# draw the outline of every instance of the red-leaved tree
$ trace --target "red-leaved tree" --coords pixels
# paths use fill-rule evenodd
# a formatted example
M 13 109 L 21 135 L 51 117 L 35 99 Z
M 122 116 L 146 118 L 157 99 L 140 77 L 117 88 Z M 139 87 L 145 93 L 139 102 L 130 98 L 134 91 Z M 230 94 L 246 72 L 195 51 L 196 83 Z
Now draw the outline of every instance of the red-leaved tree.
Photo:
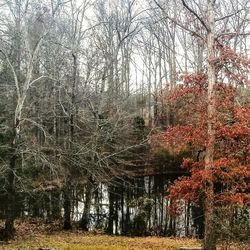
M 218 208 L 227 206 L 233 209 L 234 206 L 245 206 L 250 204 L 250 186 L 249 182 L 250 172 L 250 100 L 249 81 L 246 75 L 250 66 L 250 61 L 238 55 L 229 48 L 218 47 L 219 56 L 213 59 L 216 67 L 216 82 L 214 88 L 214 104 L 213 117 L 208 117 L 208 76 L 206 70 L 202 73 L 185 75 L 175 89 L 166 92 L 166 102 L 174 114 L 174 120 L 171 125 L 166 131 L 159 135 L 154 136 L 151 140 L 153 147 L 163 147 L 173 154 L 178 154 L 183 151 L 190 151 L 190 157 L 184 159 L 181 167 L 186 169 L 190 175 L 178 178 L 169 189 L 169 193 L 168 197 L 172 202 L 172 210 L 178 212 L 179 207 L 178 204 L 185 200 L 196 206 L 201 201 L 205 202 L 207 184 L 212 182 L 213 192 L 213 207 Z M 212 119 L 212 123 L 214 131 L 214 146 L 212 167 L 208 169 L 205 166 L 205 160 L 206 150 L 208 146 L 208 119 Z

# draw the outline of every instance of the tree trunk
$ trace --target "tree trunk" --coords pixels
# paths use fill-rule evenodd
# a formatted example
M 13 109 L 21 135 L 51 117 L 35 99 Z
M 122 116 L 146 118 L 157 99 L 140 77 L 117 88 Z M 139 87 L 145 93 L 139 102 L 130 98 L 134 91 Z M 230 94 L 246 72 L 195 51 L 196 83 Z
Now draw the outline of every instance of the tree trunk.
M 125 234 L 129 234 L 129 233 L 131 229 L 130 213 L 129 205 L 130 199 L 131 198 L 130 195 L 130 190 L 128 187 L 126 190 L 126 211 L 125 216 L 124 231 Z
M 71 106 L 69 122 L 69 141 L 68 143 L 69 147 L 68 149 L 70 153 L 70 155 L 73 151 L 74 134 L 75 118 L 76 109 L 75 104 L 75 94 L 77 82 L 77 56 L 73 53 L 72 52 L 73 62 L 73 68 L 72 85 L 71 102 Z M 66 184 L 65 182 L 64 195 L 64 225 L 63 229 L 68 230 L 72 228 L 71 221 L 71 201 L 72 197 L 70 188 L 69 188 L 72 177 L 71 172 L 71 166 L 68 174 Z
M 121 192 L 121 233 L 123 236 L 124 232 L 124 183 L 123 181 L 121 188 L 122 189 Z
M 214 87 L 216 80 L 214 60 L 215 56 L 215 47 L 214 28 L 215 24 L 214 15 L 214 0 L 208 0 L 208 34 L 207 38 L 208 58 L 208 100 L 207 111 L 208 115 L 207 126 L 207 142 L 205 160 L 205 168 L 207 175 L 206 181 L 205 200 L 205 231 L 204 246 L 205 250 L 216 250 L 216 245 L 215 234 L 213 217 L 214 213 L 214 208 L 213 210 L 214 202 L 214 190 L 212 178 L 212 172 L 214 157 L 215 131 L 214 127 L 215 113 Z
M 7 201 L 6 217 L 5 224 L 4 234 L 4 238 L 9 239 L 13 238 L 15 230 L 14 228 L 15 210 L 16 189 L 15 182 L 15 175 L 17 156 L 17 147 L 20 135 L 20 126 L 21 114 L 22 106 L 20 102 L 20 96 L 18 92 L 17 104 L 15 111 L 13 133 L 13 139 L 11 147 L 11 156 L 9 165 L 9 169 L 7 171 L 6 179 Z M 15 63 L 13 67 L 15 83 L 16 87 L 20 79 L 21 51 L 21 13 L 20 4 L 17 0 L 16 4 L 17 10 L 15 19 L 16 31 L 17 36 L 16 37 L 16 47 L 14 59 Z
M 88 179 L 88 183 L 87 183 L 85 195 L 86 195 L 85 202 L 84 211 L 81 220 L 80 224 L 80 228 L 85 231 L 88 231 L 89 227 L 90 213 L 91 204 L 92 194 L 92 184 Z
M 6 240 L 10 239 L 14 237 L 15 229 L 14 229 L 15 209 L 15 197 L 16 199 L 15 190 L 15 177 L 14 173 L 16 166 L 16 152 L 13 152 L 13 156 L 11 158 L 10 163 L 10 167 L 9 167 L 6 179 L 7 199 L 6 219 L 5 222 L 4 235 L 3 235 Z
M 18 99 L 18 101 L 17 106 L 15 112 L 14 125 L 13 132 L 14 136 L 11 147 L 11 151 L 12 155 L 11 155 L 9 168 L 7 172 L 6 180 L 7 200 L 6 220 L 5 222 L 4 237 L 5 239 L 9 239 L 13 238 L 15 230 L 14 228 L 15 210 L 16 191 L 15 180 L 15 175 L 17 159 L 17 154 L 18 146 L 20 135 L 20 125 L 21 115 L 22 105 Z
M 59 190 L 56 190 L 52 192 L 51 195 L 52 206 L 51 217 L 52 220 L 57 220 L 61 218 L 61 211 L 60 198 L 60 194 Z
M 70 188 L 66 186 L 65 190 L 64 191 L 64 221 L 63 229 L 66 230 L 70 230 L 72 228 L 71 221 L 71 192 Z
M 119 198 L 116 194 L 115 196 L 115 216 L 114 214 L 115 220 L 115 234 L 118 235 L 118 228 L 119 222 L 118 209 L 119 209 L 118 206 L 119 208 L 118 203 L 118 198 Z M 116 191 L 117 193 L 117 190 Z
M 108 224 L 107 233 L 111 235 L 112 234 L 113 234 L 114 212 L 114 199 L 113 188 L 110 188 L 109 195 L 109 211 Z

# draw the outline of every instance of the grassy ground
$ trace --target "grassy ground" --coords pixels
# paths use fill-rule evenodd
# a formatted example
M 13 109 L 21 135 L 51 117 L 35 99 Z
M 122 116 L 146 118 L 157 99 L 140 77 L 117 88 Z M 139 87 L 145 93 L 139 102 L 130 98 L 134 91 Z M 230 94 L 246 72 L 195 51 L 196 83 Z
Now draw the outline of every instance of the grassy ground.
M 198 241 L 193 239 L 181 239 L 158 237 L 122 237 L 118 236 L 96 235 L 88 235 L 80 233 L 74 232 L 64 233 L 66 232 L 59 232 L 57 233 L 45 234 L 41 234 L 37 236 L 29 236 L 17 238 L 13 241 L 6 244 L 0 244 L 0 249 L 7 250 L 38 250 L 44 248 L 60 250 L 145 250 L 149 249 L 154 250 L 179 250 L 180 246 L 190 247 L 194 246 L 198 247 L 202 244 Z M 242 245 L 233 245 L 229 248 L 225 244 L 221 244 L 218 248 L 220 250 L 228 249 L 233 250 L 249 250 L 250 246 Z
M 39 248 L 46 248 L 55 250 L 145 250 L 149 249 L 154 250 L 179 250 L 180 246 L 191 247 L 200 247 L 202 243 L 194 239 L 184 239 L 160 237 L 133 237 L 111 236 L 100 234 L 87 234 L 75 229 L 69 232 L 61 232 L 61 222 L 49 223 L 45 223 L 41 220 L 33 219 L 27 219 L 25 220 L 16 220 L 15 226 L 16 230 L 16 236 L 15 240 L 9 242 L 8 244 L 0 242 L 0 250 L 39 250 Z M 242 244 L 234 244 L 228 249 L 229 243 L 224 242 L 219 245 L 218 250 L 250 250 L 250 246 Z M 0 221 L 0 228 L 3 228 L 3 221 Z
M 154 237 L 145 237 L 141 238 L 137 237 L 132 238 L 128 237 L 111 236 L 101 235 L 85 235 L 78 233 L 55 233 L 48 235 L 31 236 L 24 239 L 17 239 L 9 243 L 10 244 L 0 245 L 0 249 L 11 250 L 37 250 L 40 248 L 54 248 L 62 250 L 140 250 L 146 249 L 171 250 L 178 250 L 182 246 L 200 246 L 199 242 L 195 240 L 185 239 L 177 239 Z

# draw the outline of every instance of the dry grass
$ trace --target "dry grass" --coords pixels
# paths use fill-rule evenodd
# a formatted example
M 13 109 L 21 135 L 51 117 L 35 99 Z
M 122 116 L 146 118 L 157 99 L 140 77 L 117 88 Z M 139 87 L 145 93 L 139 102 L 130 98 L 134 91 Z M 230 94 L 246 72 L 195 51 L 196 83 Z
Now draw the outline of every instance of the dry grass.
M 183 246 L 200 246 L 200 243 L 198 241 L 189 239 L 177 239 L 158 237 L 145 237 L 141 238 L 137 237 L 132 238 L 130 237 L 110 236 L 104 235 L 86 235 L 78 233 L 54 233 L 56 234 L 47 235 L 31 236 L 24 239 L 17 239 L 11 242 L 7 245 L 0 246 L 0 249 L 11 250 L 36 250 L 42 247 L 54 248 L 62 250 L 129 250 L 157 249 L 161 250 L 176 250 Z
M 63 250 L 145 250 L 149 249 L 156 250 L 179 250 L 180 246 L 191 247 L 197 247 L 201 246 L 201 242 L 194 239 L 184 239 L 160 237 L 133 237 L 111 236 L 100 234 L 87 234 L 76 230 L 69 232 L 62 232 L 60 222 L 45 224 L 41 220 L 28 219 L 24 220 L 17 220 L 15 224 L 17 231 L 17 238 L 7 244 L 0 243 L 0 250 L 37 250 L 40 248 L 51 248 Z M 229 249 L 229 243 L 224 242 L 217 248 L 220 250 L 250 250 L 250 246 L 242 244 L 231 244 Z M 0 227 L 3 226 L 1 222 L 0 220 Z

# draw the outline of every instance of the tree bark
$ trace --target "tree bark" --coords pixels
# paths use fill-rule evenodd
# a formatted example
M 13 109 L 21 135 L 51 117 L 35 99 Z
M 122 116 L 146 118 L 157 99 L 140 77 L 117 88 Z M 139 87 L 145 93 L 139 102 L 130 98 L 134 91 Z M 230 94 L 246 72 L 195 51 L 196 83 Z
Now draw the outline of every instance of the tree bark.
M 90 180 L 88 180 L 88 183 L 87 183 L 85 195 L 86 195 L 85 202 L 84 211 L 81 220 L 80 224 L 80 228 L 85 231 L 88 231 L 89 227 L 90 213 L 91 206 L 92 192 L 92 184 Z
M 75 108 L 76 110 L 75 104 L 75 100 L 76 96 L 75 96 L 77 81 L 77 58 L 76 54 L 72 53 L 73 63 L 72 85 L 71 102 L 71 106 L 69 122 L 69 136 L 68 149 L 70 153 L 70 155 L 73 151 L 74 134 L 75 122 Z M 65 185 L 64 192 L 64 225 L 63 229 L 68 230 L 72 228 L 71 221 L 71 198 L 72 200 L 71 189 L 69 188 L 72 178 L 71 171 L 71 167 L 70 167 L 69 171 Z
M 61 218 L 61 209 L 60 198 L 60 194 L 59 190 L 54 190 L 56 191 L 52 191 L 51 196 L 52 205 L 51 218 L 53 220 L 57 220 Z
M 66 230 L 70 230 L 72 228 L 71 221 L 71 192 L 70 188 L 66 186 L 66 188 L 64 190 L 64 222 L 63 229 Z
M 15 212 L 16 189 L 15 180 L 15 175 L 17 158 L 17 154 L 18 146 L 20 135 L 20 123 L 21 117 L 22 103 L 18 100 L 17 106 L 15 112 L 14 123 L 13 132 L 14 136 L 11 147 L 11 151 L 12 155 L 10 159 L 10 163 L 6 178 L 7 201 L 6 220 L 5 219 L 4 237 L 5 239 L 9 239 L 13 238 L 15 230 L 14 228 Z
M 14 230 L 15 210 L 15 197 L 16 199 L 15 190 L 15 176 L 14 172 L 16 167 L 16 152 L 13 152 L 13 156 L 11 158 L 10 163 L 10 167 L 9 167 L 6 179 L 7 199 L 7 205 L 6 216 L 4 232 L 4 238 L 8 240 L 14 237 L 15 229 Z
M 207 142 L 205 158 L 206 183 L 205 192 L 205 231 L 204 246 L 205 250 L 216 250 L 216 243 L 214 231 L 214 223 L 213 219 L 214 211 L 214 190 L 212 176 L 212 171 L 214 159 L 215 132 L 214 126 L 215 114 L 215 101 L 214 88 L 216 80 L 215 67 L 214 61 L 215 55 L 215 40 L 214 29 L 215 25 L 214 10 L 214 0 L 208 0 L 208 24 L 209 26 L 207 38 L 208 60 L 207 62 L 208 66 L 208 85 L 207 102 L 208 100 L 207 109 Z
M 113 188 L 110 188 L 109 195 L 109 211 L 108 224 L 107 233 L 111 235 L 112 234 L 113 234 L 114 217 L 114 199 Z

